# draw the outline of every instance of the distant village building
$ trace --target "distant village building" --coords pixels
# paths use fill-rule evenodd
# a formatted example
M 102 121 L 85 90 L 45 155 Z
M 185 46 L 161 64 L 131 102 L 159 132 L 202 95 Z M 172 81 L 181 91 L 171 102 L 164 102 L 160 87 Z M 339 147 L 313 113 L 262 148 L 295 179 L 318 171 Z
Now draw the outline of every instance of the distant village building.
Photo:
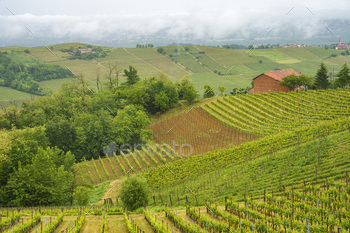
M 283 70 L 278 70 L 261 74 L 254 78 L 253 81 L 253 88 L 249 90 L 249 94 L 253 94 L 270 93 L 275 92 L 273 93 L 284 92 L 290 92 L 290 89 L 287 87 L 279 84 L 283 79 L 285 77 L 293 74 L 299 76 L 301 75 L 301 73 L 293 69 L 287 69 Z
M 348 45 L 342 44 L 340 39 L 339 38 L 339 42 L 335 49 L 339 50 L 340 49 L 345 49 L 349 50 L 350 48 L 350 46 Z

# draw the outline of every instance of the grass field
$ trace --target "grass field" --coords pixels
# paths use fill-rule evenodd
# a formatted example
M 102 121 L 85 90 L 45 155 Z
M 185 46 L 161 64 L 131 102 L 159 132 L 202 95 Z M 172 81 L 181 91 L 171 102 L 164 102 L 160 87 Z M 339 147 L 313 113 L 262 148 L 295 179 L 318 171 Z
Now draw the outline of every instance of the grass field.
M 19 107 L 21 106 L 23 102 L 28 102 L 32 100 L 34 98 L 37 96 L 26 93 L 15 90 L 11 88 L 7 87 L 0 86 L 0 104 L 1 106 L 6 107 L 10 105 L 16 105 L 14 106 Z
M 247 50 L 227 49 L 215 47 L 190 45 L 182 46 L 164 46 L 164 55 L 157 52 L 155 48 L 119 48 L 103 47 L 107 54 L 107 57 L 94 60 L 71 60 L 67 59 L 70 55 L 59 50 L 82 45 L 78 43 L 69 43 L 50 46 L 49 49 L 45 47 L 36 47 L 32 48 L 18 47 L 1 48 L 1 51 L 7 51 L 15 61 L 29 63 L 40 61 L 50 64 L 54 64 L 69 68 L 76 75 L 83 74 L 86 79 L 90 80 L 90 88 L 95 88 L 96 76 L 98 71 L 103 82 L 107 73 L 108 63 L 117 64 L 122 71 L 132 65 L 138 70 L 138 74 L 143 78 L 157 75 L 162 72 L 166 74 L 174 80 L 178 80 L 187 75 L 194 83 L 202 95 L 203 93 L 203 87 L 206 83 L 217 88 L 214 90 L 218 93 L 217 87 L 222 85 L 227 88 L 225 92 L 227 95 L 234 87 L 245 88 L 251 85 L 251 79 L 262 73 L 277 69 L 293 68 L 304 74 L 314 76 L 321 62 L 324 61 L 330 73 L 334 69 L 336 74 L 341 69 L 341 65 L 350 62 L 350 56 L 345 56 L 341 55 L 341 51 L 316 47 L 286 48 L 267 49 L 257 50 L 258 49 Z M 47 87 L 53 90 L 59 90 L 61 84 L 68 80 L 51 80 L 39 83 L 43 87 Z M 28 48 L 31 53 L 26 55 L 23 51 Z

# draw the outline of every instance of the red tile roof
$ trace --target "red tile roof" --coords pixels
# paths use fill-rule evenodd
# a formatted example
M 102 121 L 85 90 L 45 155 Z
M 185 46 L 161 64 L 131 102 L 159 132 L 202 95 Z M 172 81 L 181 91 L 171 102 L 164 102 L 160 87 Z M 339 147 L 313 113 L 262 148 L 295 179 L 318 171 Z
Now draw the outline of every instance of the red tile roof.
M 349 46 L 344 44 L 339 44 L 338 43 L 337 48 L 349 49 Z
M 278 81 L 282 81 L 283 78 L 289 75 L 293 75 L 292 74 L 299 76 L 301 75 L 301 73 L 291 68 L 290 69 L 278 70 L 265 73 L 261 74 L 254 78 L 254 79 L 264 74 L 265 75 L 274 79 Z

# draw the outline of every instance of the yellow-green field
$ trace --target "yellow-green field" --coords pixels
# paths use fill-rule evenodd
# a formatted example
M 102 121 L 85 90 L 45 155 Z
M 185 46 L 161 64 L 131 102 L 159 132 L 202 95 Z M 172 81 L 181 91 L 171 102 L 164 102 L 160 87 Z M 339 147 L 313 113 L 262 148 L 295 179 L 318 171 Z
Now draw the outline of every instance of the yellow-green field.
M 97 72 L 104 83 L 109 63 L 117 64 L 121 72 L 130 65 L 135 66 L 141 78 L 157 75 L 162 72 L 166 74 L 175 81 L 185 76 L 191 78 L 201 93 L 203 93 L 203 86 L 207 84 L 214 86 L 214 90 L 218 93 L 218 87 L 222 85 L 226 87 L 227 94 L 234 88 L 246 87 L 251 85 L 251 79 L 262 73 L 277 69 L 293 68 L 304 74 L 314 76 L 321 62 L 324 61 L 329 71 L 335 70 L 337 73 L 340 69 L 342 64 L 350 62 L 350 56 L 345 56 L 341 55 L 341 51 L 316 47 L 286 48 L 241 50 L 220 48 L 216 47 L 186 45 L 188 46 L 168 46 L 162 47 L 165 53 L 161 54 L 157 52 L 157 48 L 120 48 L 102 47 L 107 54 L 106 58 L 99 58 L 95 60 L 69 60 L 69 54 L 59 50 L 73 47 L 84 46 L 76 42 L 45 47 L 36 47 L 32 48 L 20 47 L 15 47 L 1 48 L 0 51 L 8 51 L 11 56 L 11 58 L 19 62 L 33 62 L 40 61 L 49 64 L 55 64 L 68 68 L 76 75 L 83 74 L 84 77 L 90 81 L 91 89 L 96 86 Z M 54 91 L 59 90 L 62 83 L 70 80 L 63 79 L 61 80 L 52 80 L 39 83 L 43 87 L 51 88 Z M 8 92 L 0 93 L 0 99 L 6 99 Z M 22 51 L 29 49 L 31 54 L 26 54 Z M 123 76 L 121 79 L 123 83 Z

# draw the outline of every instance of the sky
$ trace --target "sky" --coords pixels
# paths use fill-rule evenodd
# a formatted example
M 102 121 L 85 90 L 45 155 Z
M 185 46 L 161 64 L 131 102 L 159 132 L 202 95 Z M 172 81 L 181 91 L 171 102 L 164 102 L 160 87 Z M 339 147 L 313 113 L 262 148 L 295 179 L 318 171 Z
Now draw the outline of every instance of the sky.
M 331 24 L 331 20 L 350 20 L 350 0 L 339 0 L 335 2 L 322 0 L 302 0 L 282 1 L 270 0 L 263 1 L 257 0 L 218 0 L 214 1 L 210 0 L 193 1 L 185 0 L 170 1 L 164 0 L 150 0 L 146 1 L 136 0 L 121 1 L 103 0 L 14 0 L 0 0 L 0 41 L 29 40 L 47 41 L 62 40 L 66 41 L 121 40 L 148 41 L 165 39 L 174 41 L 189 40 L 219 40 L 274 37 L 294 36 L 307 38 L 323 34 L 341 38 L 344 25 Z

